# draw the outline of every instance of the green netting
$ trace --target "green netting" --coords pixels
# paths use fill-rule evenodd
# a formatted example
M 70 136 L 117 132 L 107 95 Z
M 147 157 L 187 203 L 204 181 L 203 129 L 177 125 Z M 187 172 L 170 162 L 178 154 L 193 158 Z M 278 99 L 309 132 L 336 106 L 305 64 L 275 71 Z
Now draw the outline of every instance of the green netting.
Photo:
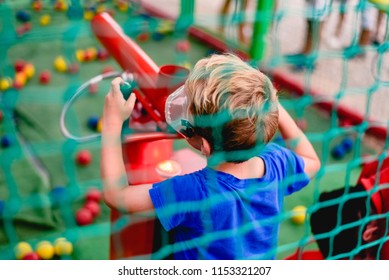
M 245 11 L 242 1 L 231 0 L 229 11 L 225 16 L 219 13 L 223 1 L 181 1 L 180 8 L 175 0 L 158 4 L 145 1 L 6 1 L 0 2 L 0 91 L 2 119 L 0 125 L 1 146 L 0 151 L 0 259 L 15 259 L 14 248 L 19 242 L 26 241 L 34 247 L 44 239 L 53 243 L 57 238 L 64 237 L 73 243 L 74 251 L 70 256 L 64 255 L 56 258 L 91 259 L 107 259 L 113 257 L 166 259 L 175 249 L 165 232 L 155 223 L 153 244 L 136 244 L 145 250 L 129 249 L 126 237 L 110 239 L 111 235 L 130 228 L 129 240 L 144 234 L 144 221 L 155 222 L 142 215 L 124 215 L 115 221 L 111 221 L 109 208 L 100 202 L 101 212 L 90 225 L 80 226 L 75 219 L 75 212 L 84 205 L 86 193 L 93 188 L 102 189 L 100 174 L 100 141 L 82 143 L 63 137 L 59 123 L 62 109 L 81 85 L 107 68 L 122 71 L 113 57 L 80 62 L 76 56 L 87 49 L 103 49 L 90 27 L 91 16 L 104 10 L 111 12 L 126 34 L 135 40 L 157 65 L 176 64 L 190 68 L 197 61 L 213 52 L 230 51 L 239 53 L 268 74 L 279 89 L 279 100 L 301 126 L 306 128 L 306 133 L 320 158 L 322 167 L 306 188 L 285 198 L 280 215 L 254 224 L 244 224 L 235 232 L 216 232 L 188 242 L 188 246 L 206 245 L 213 241 L 233 235 L 239 236 L 259 225 L 279 223 L 278 245 L 265 254 L 253 258 L 268 258 L 273 255 L 282 259 L 298 251 L 317 250 L 308 220 L 312 213 L 332 205 L 340 205 L 337 213 L 338 219 L 346 202 L 361 197 L 366 213 L 350 223 L 341 224 L 339 218 L 334 228 L 316 236 L 317 240 L 329 239 L 329 258 L 353 258 L 360 250 L 379 245 L 374 258 L 379 256 L 387 237 L 388 226 L 387 213 L 370 213 L 372 206 L 369 202 L 375 192 L 387 189 L 389 185 L 376 180 L 371 192 L 348 193 L 356 184 L 364 162 L 378 159 L 380 171 L 388 149 L 387 129 L 389 112 L 386 107 L 389 81 L 388 56 L 387 52 L 389 44 L 388 17 L 380 25 L 378 45 L 361 45 L 359 39 L 362 32 L 359 27 L 364 12 L 371 3 L 364 1 L 348 1 L 342 6 L 336 1 L 327 1 L 325 6 L 318 10 L 310 10 L 304 1 L 292 4 L 288 1 L 257 1 L 249 2 Z M 90 128 L 90 116 L 100 117 L 105 95 L 110 85 L 110 80 L 100 82 L 96 93 L 82 95 L 69 110 L 66 121 L 69 130 L 75 135 L 84 136 L 96 133 L 96 125 Z M 336 49 L 329 47 L 320 30 L 320 19 L 336 17 L 342 10 L 350 15 L 343 40 L 347 42 L 344 48 Z M 21 59 L 35 65 L 35 75 L 21 89 L 7 88 L 8 78 L 15 79 L 15 62 Z M 355 225 L 358 233 L 356 248 L 336 255 L 334 235 Z M 383 232 L 374 242 L 364 243 L 362 237 L 367 224 L 381 218 Z M 52 63 L 61 55 L 69 66 L 78 65 L 79 71 L 57 72 Z M 308 29 L 306 19 L 310 17 L 313 47 L 310 52 L 300 53 Z M 347 193 L 328 201 L 319 202 L 319 194 L 344 187 Z M 74 160 L 78 152 L 87 149 L 92 155 L 92 162 L 86 166 L 77 165 Z M 155 14 L 159 11 L 179 11 L 177 20 L 167 19 Z M 51 81 L 46 85 L 41 85 L 38 75 L 45 70 L 51 71 Z M 306 219 L 294 218 L 294 206 L 306 207 Z M 239 27 L 244 21 L 249 43 L 240 43 Z M 176 44 L 189 39 L 190 47 L 189 52 L 177 51 Z M 175 140 L 173 150 L 178 151 L 188 148 L 184 140 Z M 382 11 L 387 12 L 388 3 L 384 1 L 374 1 Z M 52 21 L 47 25 L 41 25 L 43 15 L 49 15 Z M 348 151 L 338 147 L 346 142 L 353 147 Z M 285 144 L 278 134 L 273 139 L 274 143 Z M 212 160 L 222 160 L 226 155 L 218 154 Z M 220 197 L 212 197 L 209 203 L 217 203 Z M 40 2 L 43 8 L 35 11 Z M 195 202 L 187 207 L 198 207 Z M 60 3 L 66 5 L 61 11 Z

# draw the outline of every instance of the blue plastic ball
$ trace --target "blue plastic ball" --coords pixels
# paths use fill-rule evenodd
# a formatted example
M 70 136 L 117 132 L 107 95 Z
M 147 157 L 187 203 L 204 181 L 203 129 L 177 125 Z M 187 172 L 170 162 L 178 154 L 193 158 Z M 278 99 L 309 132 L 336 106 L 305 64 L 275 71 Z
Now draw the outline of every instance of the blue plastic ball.
M 5 201 L 1 200 L 0 201 L 0 216 L 3 214 L 5 206 Z
M 335 145 L 331 151 L 331 156 L 332 154 L 333 158 L 337 159 L 341 159 L 345 156 L 346 152 L 343 146 L 341 145 L 336 145 L 336 147 Z
M 347 152 L 351 151 L 353 147 L 353 139 L 352 139 L 348 137 L 344 139 L 343 139 L 341 143 L 342 146 L 345 150 Z
M 154 32 L 152 35 L 152 39 L 155 41 L 160 41 L 164 39 L 165 37 L 165 35 L 159 32 Z
M 95 131 L 97 130 L 98 123 L 99 121 L 99 117 L 97 116 L 92 116 L 88 118 L 87 126 L 91 129 Z
M 66 187 L 62 186 L 55 186 L 51 191 L 51 197 L 53 204 L 58 204 L 65 201 L 66 199 L 67 194 L 67 190 Z
M 6 148 L 10 146 L 11 144 L 11 139 L 7 136 L 2 136 L 1 139 L 1 146 L 4 148 Z
M 30 21 L 31 19 L 31 15 L 28 11 L 24 10 L 19 10 L 16 14 L 17 21 L 18 19 L 19 21 L 24 23 Z

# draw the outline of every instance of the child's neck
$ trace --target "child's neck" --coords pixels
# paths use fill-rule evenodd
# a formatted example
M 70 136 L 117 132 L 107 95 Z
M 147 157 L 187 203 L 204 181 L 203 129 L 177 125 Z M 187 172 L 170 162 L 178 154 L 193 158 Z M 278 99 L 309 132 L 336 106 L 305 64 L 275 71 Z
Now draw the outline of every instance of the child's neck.
M 265 165 L 263 160 L 259 157 L 254 157 L 242 163 L 223 162 L 216 166 L 210 167 L 215 170 L 220 171 L 232 175 L 238 179 L 242 179 L 259 178 L 264 176 L 265 172 Z

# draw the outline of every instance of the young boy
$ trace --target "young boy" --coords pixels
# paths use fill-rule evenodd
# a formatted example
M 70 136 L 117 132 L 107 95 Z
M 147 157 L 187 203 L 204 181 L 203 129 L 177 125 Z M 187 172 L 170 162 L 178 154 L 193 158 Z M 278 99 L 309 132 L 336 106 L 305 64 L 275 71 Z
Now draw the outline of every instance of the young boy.
M 109 206 L 133 213 L 138 212 L 155 211 L 163 227 L 174 236 L 174 258 L 181 259 L 273 259 L 277 242 L 279 221 L 278 216 L 282 210 L 283 197 L 296 191 L 308 184 L 309 178 L 307 174 L 312 175 L 320 168 L 320 162 L 311 144 L 289 115 L 278 102 L 276 90 L 267 76 L 247 64 L 234 55 L 213 55 L 198 61 L 184 85 L 168 97 L 168 103 L 175 98 L 183 100 L 187 107 L 181 108 L 183 129 L 179 131 L 191 145 L 209 159 L 207 167 L 191 174 L 173 177 L 160 183 L 129 186 L 122 157 L 120 136 L 122 124 L 131 114 L 135 99 L 134 94 L 125 102 L 119 88 L 121 81 L 119 77 L 112 82 L 112 88 L 106 97 L 103 113 L 101 172 L 104 185 L 104 199 Z M 269 143 L 278 128 L 285 140 L 292 140 L 294 151 Z M 167 111 L 167 120 L 171 116 Z

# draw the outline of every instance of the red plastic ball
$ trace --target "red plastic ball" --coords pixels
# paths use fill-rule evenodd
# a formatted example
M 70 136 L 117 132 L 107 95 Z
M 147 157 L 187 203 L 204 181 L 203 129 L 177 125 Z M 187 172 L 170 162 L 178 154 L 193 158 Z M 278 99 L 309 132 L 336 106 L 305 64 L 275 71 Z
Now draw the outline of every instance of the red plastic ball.
M 94 188 L 89 190 L 88 191 L 86 195 L 86 200 L 89 201 L 100 202 L 102 198 L 102 194 L 100 190 Z
M 35 252 L 30 252 L 26 254 L 23 258 L 23 260 L 39 260 L 39 257 L 37 253 Z
M 16 60 L 14 64 L 14 68 L 16 72 L 20 72 L 24 70 L 23 69 L 26 64 L 27 63 L 23 60 Z
M 77 224 L 81 226 L 91 224 L 93 220 L 93 215 L 91 211 L 89 209 L 85 208 L 81 208 L 76 212 L 76 216 L 75 216 Z
M 92 214 L 93 218 L 94 218 L 100 215 L 101 211 L 100 205 L 97 202 L 90 200 L 85 203 L 84 208 L 89 210 Z
M 69 65 L 69 70 L 68 68 L 69 73 L 74 74 L 74 73 L 78 73 L 79 69 L 79 65 L 77 63 L 73 63 Z
M 48 84 L 51 80 L 51 73 L 47 70 L 45 70 L 41 72 L 39 76 L 39 80 L 41 84 Z
M 102 71 L 102 75 L 103 74 L 109 73 L 115 71 L 115 68 L 111 66 L 105 66 Z
M 76 161 L 78 165 L 85 166 L 89 165 L 92 160 L 92 156 L 90 152 L 87 150 L 83 150 L 79 152 L 76 157 Z
M 185 52 L 183 53 L 189 52 L 190 48 L 190 44 L 189 41 L 185 40 L 181 40 L 183 41 L 179 41 L 176 45 L 176 50 L 180 52 Z

